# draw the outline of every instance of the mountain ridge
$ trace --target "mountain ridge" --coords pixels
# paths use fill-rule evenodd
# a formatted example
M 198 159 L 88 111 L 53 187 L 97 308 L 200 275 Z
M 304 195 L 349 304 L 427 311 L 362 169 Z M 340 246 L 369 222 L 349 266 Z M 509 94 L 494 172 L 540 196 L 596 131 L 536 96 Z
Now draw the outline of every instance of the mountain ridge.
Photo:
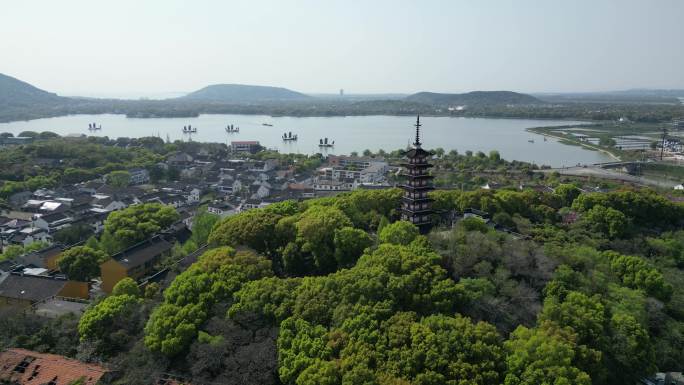
M 23 106 L 35 103 L 49 103 L 53 104 L 68 101 L 69 99 L 47 91 L 38 88 L 28 83 L 13 77 L 0 73 L 0 104 L 10 106 Z
M 265 101 L 302 100 L 311 99 L 312 97 L 296 91 L 281 87 L 248 85 L 242 84 L 214 84 L 202 88 L 177 99 L 192 100 L 200 100 L 226 102 L 246 102 Z
M 436 105 L 521 105 L 544 104 L 543 101 L 530 95 L 511 91 L 473 91 L 465 93 L 452 94 L 450 93 L 437 93 L 424 91 L 413 94 L 404 99 L 408 101 Z

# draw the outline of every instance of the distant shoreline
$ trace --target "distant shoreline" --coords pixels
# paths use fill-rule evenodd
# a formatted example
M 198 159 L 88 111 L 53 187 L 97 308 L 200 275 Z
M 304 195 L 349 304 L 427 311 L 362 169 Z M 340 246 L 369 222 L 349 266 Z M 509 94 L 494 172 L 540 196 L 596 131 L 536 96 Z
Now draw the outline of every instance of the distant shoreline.
M 361 114 L 319 115 L 314 114 L 306 115 L 271 114 L 265 113 L 231 113 L 227 112 L 207 113 L 202 113 L 184 116 L 131 116 L 127 113 L 107 112 L 95 113 L 85 112 L 83 113 L 72 113 L 42 116 L 25 119 L 0 119 L 0 124 L 23 122 L 28 122 L 36 120 L 85 115 L 121 115 L 128 119 L 187 119 L 198 118 L 203 115 L 230 115 L 253 116 L 263 116 L 273 118 L 335 118 L 358 117 L 414 117 L 419 114 L 421 117 L 442 118 L 488 119 L 507 120 L 528 120 L 551 121 L 570 121 L 575 122 L 579 121 L 588 124 L 596 122 L 578 118 L 560 118 L 538 117 L 530 117 L 478 115 L 457 115 L 426 113 L 414 114 L 400 114 L 378 113 Z

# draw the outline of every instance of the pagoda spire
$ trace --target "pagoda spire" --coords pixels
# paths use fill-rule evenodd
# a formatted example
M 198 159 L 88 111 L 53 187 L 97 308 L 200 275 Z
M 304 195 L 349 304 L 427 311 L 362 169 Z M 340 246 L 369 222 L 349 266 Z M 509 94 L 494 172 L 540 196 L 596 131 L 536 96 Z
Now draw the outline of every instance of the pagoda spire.
M 415 125 L 414 125 L 416 128 L 416 136 L 414 144 L 416 148 L 420 148 L 421 145 L 420 140 L 420 127 L 422 126 L 420 122 L 420 117 L 421 116 L 417 115 L 417 119 Z

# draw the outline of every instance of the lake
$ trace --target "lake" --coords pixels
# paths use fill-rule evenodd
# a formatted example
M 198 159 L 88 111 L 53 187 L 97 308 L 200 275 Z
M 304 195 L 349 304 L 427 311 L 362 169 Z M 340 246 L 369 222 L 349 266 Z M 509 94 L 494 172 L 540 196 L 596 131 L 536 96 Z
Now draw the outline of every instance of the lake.
M 190 139 L 182 133 L 183 125 L 197 126 L 198 132 L 192 135 L 192 140 L 197 141 L 229 143 L 234 140 L 257 140 L 264 146 L 286 153 L 307 153 L 348 154 L 354 151 L 361 153 L 365 149 L 390 151 L 406 147 L 409 142 L 413 142 L 415 134 L 415 117 L 401 116 L 309 117 L 277 117 L 253 115 L 201 115 L 195 118 L 163 118 L 141 119 L 127 118 L 123 115 L 106 114 L 102 115 L 76 115 L 0 124 L 0 132 L 10 132 L 16 135 L 23 131 L 51 131 L 61 135 L 80 134 L 107 136 L 111 138 L 126 137 L 158 136 L 164 139 L 168 136 L 171 140 Z M 611 161 L 610 157 L 600 152 L 592 151 L 576 146 L 565 145 L 552 138 L 544 141 L 542 136 L 524 131 L 531 127 L 575 124 L 580 122 L 540 120 L 471 118 L 421 117 L 423 147 L 429 149 L 440 147 L 448 151 L 454 149 L 461 153 L 468 150 L 488 152 L 497 149 L 504 159 L 525 161 L 555 167 Z M 318 149 L 319 139 L 326 137 L 335 142 L 334 149 Z M 298 135 L 298 141 L 285 142 L 281 139 L 284 131 Z M 240 127 L 240 133 L 225 133 L 225 127 L 230 124 Z M 102 126 L 102 130 L 90 133 L 87 125 L 94 122 Z M 272 127 L 261 125 L 268 122 Z

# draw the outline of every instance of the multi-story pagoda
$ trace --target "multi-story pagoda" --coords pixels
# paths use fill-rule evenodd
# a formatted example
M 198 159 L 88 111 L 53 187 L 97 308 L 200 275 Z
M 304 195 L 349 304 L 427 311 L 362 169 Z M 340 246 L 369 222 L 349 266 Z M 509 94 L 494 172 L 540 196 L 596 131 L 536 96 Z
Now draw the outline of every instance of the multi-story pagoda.
M 402 219 L 410 222 L 419 227 L 421 233 L 426 233 L 430 230 L 432 223 L 430 203 L 432 201 L 428 196 L 428 192 L 433 190 L 432 181 L 433 176 L 429 175 L 428 169 L 433 166 L 427 162 L 432 153 L 421 148 L 420 135 L 420 130 L 421 124 L 418 116 L 415 124 L 416 130 L 416 135 L 413 147 L 405 152 L 406 162 L 401 165 L 404 167 L 404 175 L 407 179 L 405 184 L 402 187 L 404 191 L 402 202 Z

